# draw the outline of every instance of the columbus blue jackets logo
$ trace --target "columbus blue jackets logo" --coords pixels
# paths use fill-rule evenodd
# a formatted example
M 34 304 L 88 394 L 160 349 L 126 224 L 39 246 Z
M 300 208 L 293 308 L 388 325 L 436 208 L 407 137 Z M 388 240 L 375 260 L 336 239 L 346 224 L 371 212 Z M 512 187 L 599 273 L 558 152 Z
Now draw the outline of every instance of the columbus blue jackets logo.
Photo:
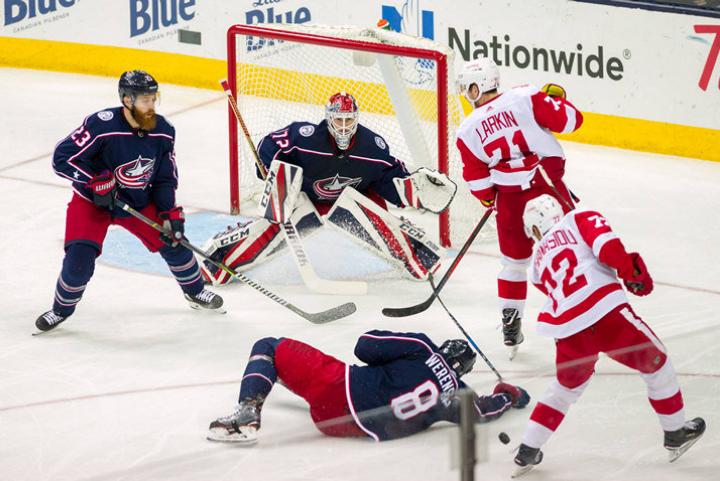
M 319 197 L 330 199 L 337 199 L 345 188 L 349 186 L 354 187 L 362 182 L 362 178 L 356 178 L 354 179 L 346 177 L 342 177 L 336 175 L 332 178 L 321 179 L 313 183 L 313 189 Z
M 310 137 L 314 132 L 315 131 L 315 127 L 311 125 L 306 125 L 301 127 L 300 126 L 299 133 L 304 137 Z
M 113 112 L 109 111 L 102 111 L 97 114 L 98 118 L 99 118 L 104 121 L 108 121 L 112 119 L 114 115 Z
M 155 162 L 155 159 L 144 158 L 140 155 L 137 159 L 122 165 L 115 170 L 115 176 L 118 182 L 127 188 L 136 188 L 145 189 L 149 184 Z

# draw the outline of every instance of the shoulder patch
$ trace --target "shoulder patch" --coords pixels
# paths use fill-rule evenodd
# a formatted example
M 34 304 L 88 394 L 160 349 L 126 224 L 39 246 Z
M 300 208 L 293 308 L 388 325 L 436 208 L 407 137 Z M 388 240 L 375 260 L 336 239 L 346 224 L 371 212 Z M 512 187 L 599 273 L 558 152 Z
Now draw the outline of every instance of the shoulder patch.
M 387 147 L 386 143 L 385 142 L 381 137 L 377 136 L 375 137 L 375 141 L 378 147 L 381 149 L 385 150 Z
M 112 119 L 114 115 L 112 111 L 102 111 L 97 114 L 98 118 L 99 118 L 104 121 L 108 121 Z
M 306 125 L 301 127 L 300 126 L 299 133 L 304 137 L 310 137 L 314 132 L 315 131 L 315 127 L 311 125 Z

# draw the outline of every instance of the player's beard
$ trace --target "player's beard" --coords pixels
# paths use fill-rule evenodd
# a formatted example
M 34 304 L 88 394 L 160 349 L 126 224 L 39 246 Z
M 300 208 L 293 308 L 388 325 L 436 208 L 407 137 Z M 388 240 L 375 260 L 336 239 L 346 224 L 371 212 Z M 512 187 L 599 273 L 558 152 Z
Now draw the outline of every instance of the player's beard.
M 131 111 L 133 119 L 139 124 L 141 130 L 150 131 L 155 128 L 156 124 L 156 116 L 154 110 L 149 110 L 141 114 L 136 107 Z M 152 114 L 149 117 L 148 114 Z

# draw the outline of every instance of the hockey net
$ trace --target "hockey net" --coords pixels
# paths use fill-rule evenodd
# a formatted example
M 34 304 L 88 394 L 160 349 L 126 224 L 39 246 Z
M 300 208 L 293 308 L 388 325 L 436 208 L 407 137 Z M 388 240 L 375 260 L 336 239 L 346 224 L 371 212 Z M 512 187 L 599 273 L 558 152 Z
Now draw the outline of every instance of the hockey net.
M 293 24 L 266 24 L 253 26 L 235 25 L 228 30 L 228 80 L 255 147 L 265 135 L 296 121 L 320 122 L 324 117 L 324 105 L 332 94 L 341 91 L 349 92 L 357 99 L 360 109 L 360 123 L 382 136 L 389 145 L 391 154 L 404 161 L 411 172 L 422 166 L 446 172 L 458 185 L 458 192 L 448 211 L 438 216 L 437 233 L 443 246 L 462 245 L 482 215 L 480 203 L 471 195 L 463 179 L 460 158 L 454 144 L 456 130 L 464 115 L 454 84 L 453 50 L 430 40 L 377 28 L 312 26 Z M 231 212 L 237 215 L 247 202 L 256 200 L 264 184 L 256 177 L 254 157 L 233 112 L 229 110 Z M 493 236 L 493 228 L 486 228 L 482 233 L 484 237 Z

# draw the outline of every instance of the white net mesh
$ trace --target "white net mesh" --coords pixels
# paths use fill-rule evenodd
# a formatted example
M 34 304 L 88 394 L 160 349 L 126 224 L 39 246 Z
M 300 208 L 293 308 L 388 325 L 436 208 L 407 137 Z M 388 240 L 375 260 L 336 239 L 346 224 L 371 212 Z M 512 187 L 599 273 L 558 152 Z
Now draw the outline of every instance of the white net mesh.
M 297 34 L 292 41 L 238 34 L 235 38 L 237 102 L 255 146 L 266 135 L 295 121 L 320 122 L 324 117 L 324 105 L 332 94 L 341 91 L 351 93 L 357 100 L 360 107 L 360 123 L 383 136 L 388 143 L 392 154 L 405 162 L 411 172 L 422 166 L 438 169 L 438 159 L 448 156 L 447 174 L 458 184 L 458 193 L 450 208 L 449 238 L 454 245 L 462 245 L 482 214 L 479 202 L 473 198 L 463 180 L 459 154 L 454 146 L 456 129 L 464 116 L 459 98 L 455 93 L 452 50 L 431 40 L 374 28 L 310 26 L 304 25 L 268 24 L 260 26 L 271 31 L 292 32 Z M 448 73 L 447 79 L 448 99 L 443 105 L 447 115 L 447 123 L 439 120 L 437 61 L 429 59 L 411 57 L 395 51 L 390 55 L 365 52 L 353 48 L 369 43 L 436 51 L 447 57 Z M 239 139 L 239 204 L 255 198 L 263 185 L 255 175 L 255 161 L 247 141 Z M 347 40 L 341 48 L 315 43 L 323 41 L 318 37 Z M 447 141 L 447 154 L 440 145 L 438 129 Z M 492 236 L 494 229 L 485 227 L 483 234 Z

